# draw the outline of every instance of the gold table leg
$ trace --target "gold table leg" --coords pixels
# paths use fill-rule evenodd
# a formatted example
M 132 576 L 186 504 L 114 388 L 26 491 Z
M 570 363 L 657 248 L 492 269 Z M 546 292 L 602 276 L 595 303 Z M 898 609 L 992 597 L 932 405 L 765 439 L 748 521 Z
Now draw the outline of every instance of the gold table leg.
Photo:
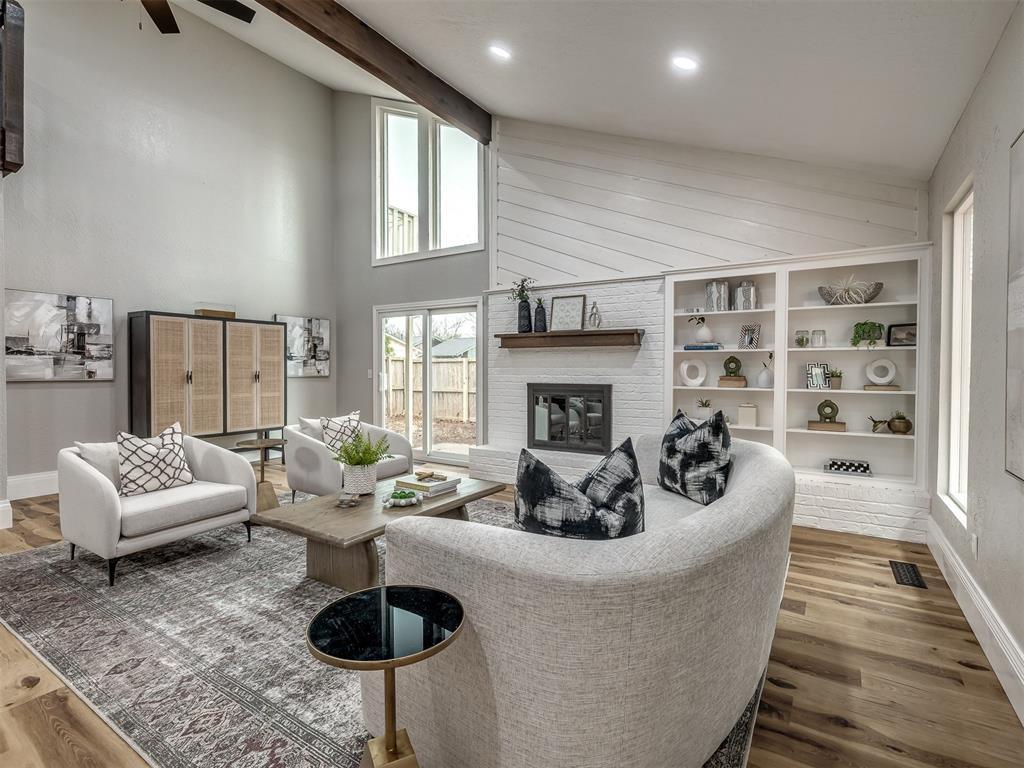
M 370 740 L 366 745 L 362 763 L 365 768 L 420 768 L 407 733 L 405 729 L 397 730 L 396 723 L 395 683 L 395 668 L 386 668 L 384 672 L 385 676 L 385 694 L 384 698 L 385 716 L 385 735 Z

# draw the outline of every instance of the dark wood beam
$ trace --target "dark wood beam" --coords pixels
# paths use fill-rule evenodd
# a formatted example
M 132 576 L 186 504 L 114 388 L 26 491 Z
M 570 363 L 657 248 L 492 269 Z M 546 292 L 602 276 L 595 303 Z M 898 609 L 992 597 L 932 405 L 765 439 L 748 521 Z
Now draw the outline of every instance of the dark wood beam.
M 458 127 L 484 144 L 489 144 L 491 137 L 491 114 L 440 78 L 333 0 L 256 0 L 260 4 L 323 44 L 342 55 L 446 121 Z

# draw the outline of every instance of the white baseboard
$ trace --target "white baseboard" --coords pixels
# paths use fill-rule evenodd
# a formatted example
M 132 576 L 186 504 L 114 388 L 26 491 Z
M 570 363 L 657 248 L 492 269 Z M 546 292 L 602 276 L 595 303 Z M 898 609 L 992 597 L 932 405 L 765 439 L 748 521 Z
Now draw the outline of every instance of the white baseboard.
M 0 499 L 0 530 L 12 527 L 13 525 L 13 511 L 9 500 L 4 499 Z
M 7 480 L 8 484 L 8 499 L 13 500 L 58 493 L 57 471 L 51 471 L 9 476 Z
M 944 577 L 954 594 L 1019 719 L 1024 725 L 1024 651 L 1018 641 L 1013 636 L 981 588 L 933 518 L 929 522 L 927 543 Z

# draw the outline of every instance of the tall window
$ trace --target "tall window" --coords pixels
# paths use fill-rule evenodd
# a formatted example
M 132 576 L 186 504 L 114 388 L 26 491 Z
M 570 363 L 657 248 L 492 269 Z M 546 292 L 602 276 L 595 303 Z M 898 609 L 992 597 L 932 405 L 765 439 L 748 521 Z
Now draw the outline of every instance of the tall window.
M 950 281 L 948 339 L 949 388 L 948 441 L 948 495 L 965 513 L 967 508 L 971 354 L 971 325 L 974 209 L 973 192 L 969 192 L 953 213 L 951 267 L 947 275 Z
M 373 264 L 384 264 L 482 249 L 483 148 L 476 140 L 416 105 L 377 100 L 375 110 L 376 167 L 375 172 L 376 223 Z

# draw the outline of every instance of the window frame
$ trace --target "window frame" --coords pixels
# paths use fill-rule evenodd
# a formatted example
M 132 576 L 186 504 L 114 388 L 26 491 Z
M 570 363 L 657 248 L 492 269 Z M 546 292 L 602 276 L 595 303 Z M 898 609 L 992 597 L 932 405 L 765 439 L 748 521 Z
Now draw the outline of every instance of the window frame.
M 478 142 L 477 173 L 478 202 L 477 211 L 477 242 L 443 248 L 432 248 L 438 236 L 439 188 L 437 177 L 439 165 L 437 161 L 440 130 L 440 126 L 450 124 L 417 104 L 377 98 L 371 99 L 373 160 L 371 197 L 373 213 L 372 232 L 371 265 L 376 267 L 486 250 L 486 157 L 484 145 Z M 418 121 L 418 157 L 419 210 L 417 214 L 418 238 L 419 249 L 415 252 L 392 256 L 382 255 L 386 239 L 385 231 L 386 223 L 385 206 L 387 186 L 386 167 L 386 117 L 389 113 L 416 117 Z
M 943 301 L 943 331 L 941 365 L 942 382 L 944 393 L 941 418 L 942 432 L 939 460 L 939 489 L 942 500 L 953 515 L 966 527 L 969 501 L 969 476 L 966 472 L 970 453 L 970 404 L 971 374 L 974 231 L 974 191 L 971 183 L 967 183 L 946 211 L 944 226 Z M 965 230 L 965 220 L 970 217 L 970 231 Z M 966 260 L 968 236 L 970 244 L 970 256 Z

